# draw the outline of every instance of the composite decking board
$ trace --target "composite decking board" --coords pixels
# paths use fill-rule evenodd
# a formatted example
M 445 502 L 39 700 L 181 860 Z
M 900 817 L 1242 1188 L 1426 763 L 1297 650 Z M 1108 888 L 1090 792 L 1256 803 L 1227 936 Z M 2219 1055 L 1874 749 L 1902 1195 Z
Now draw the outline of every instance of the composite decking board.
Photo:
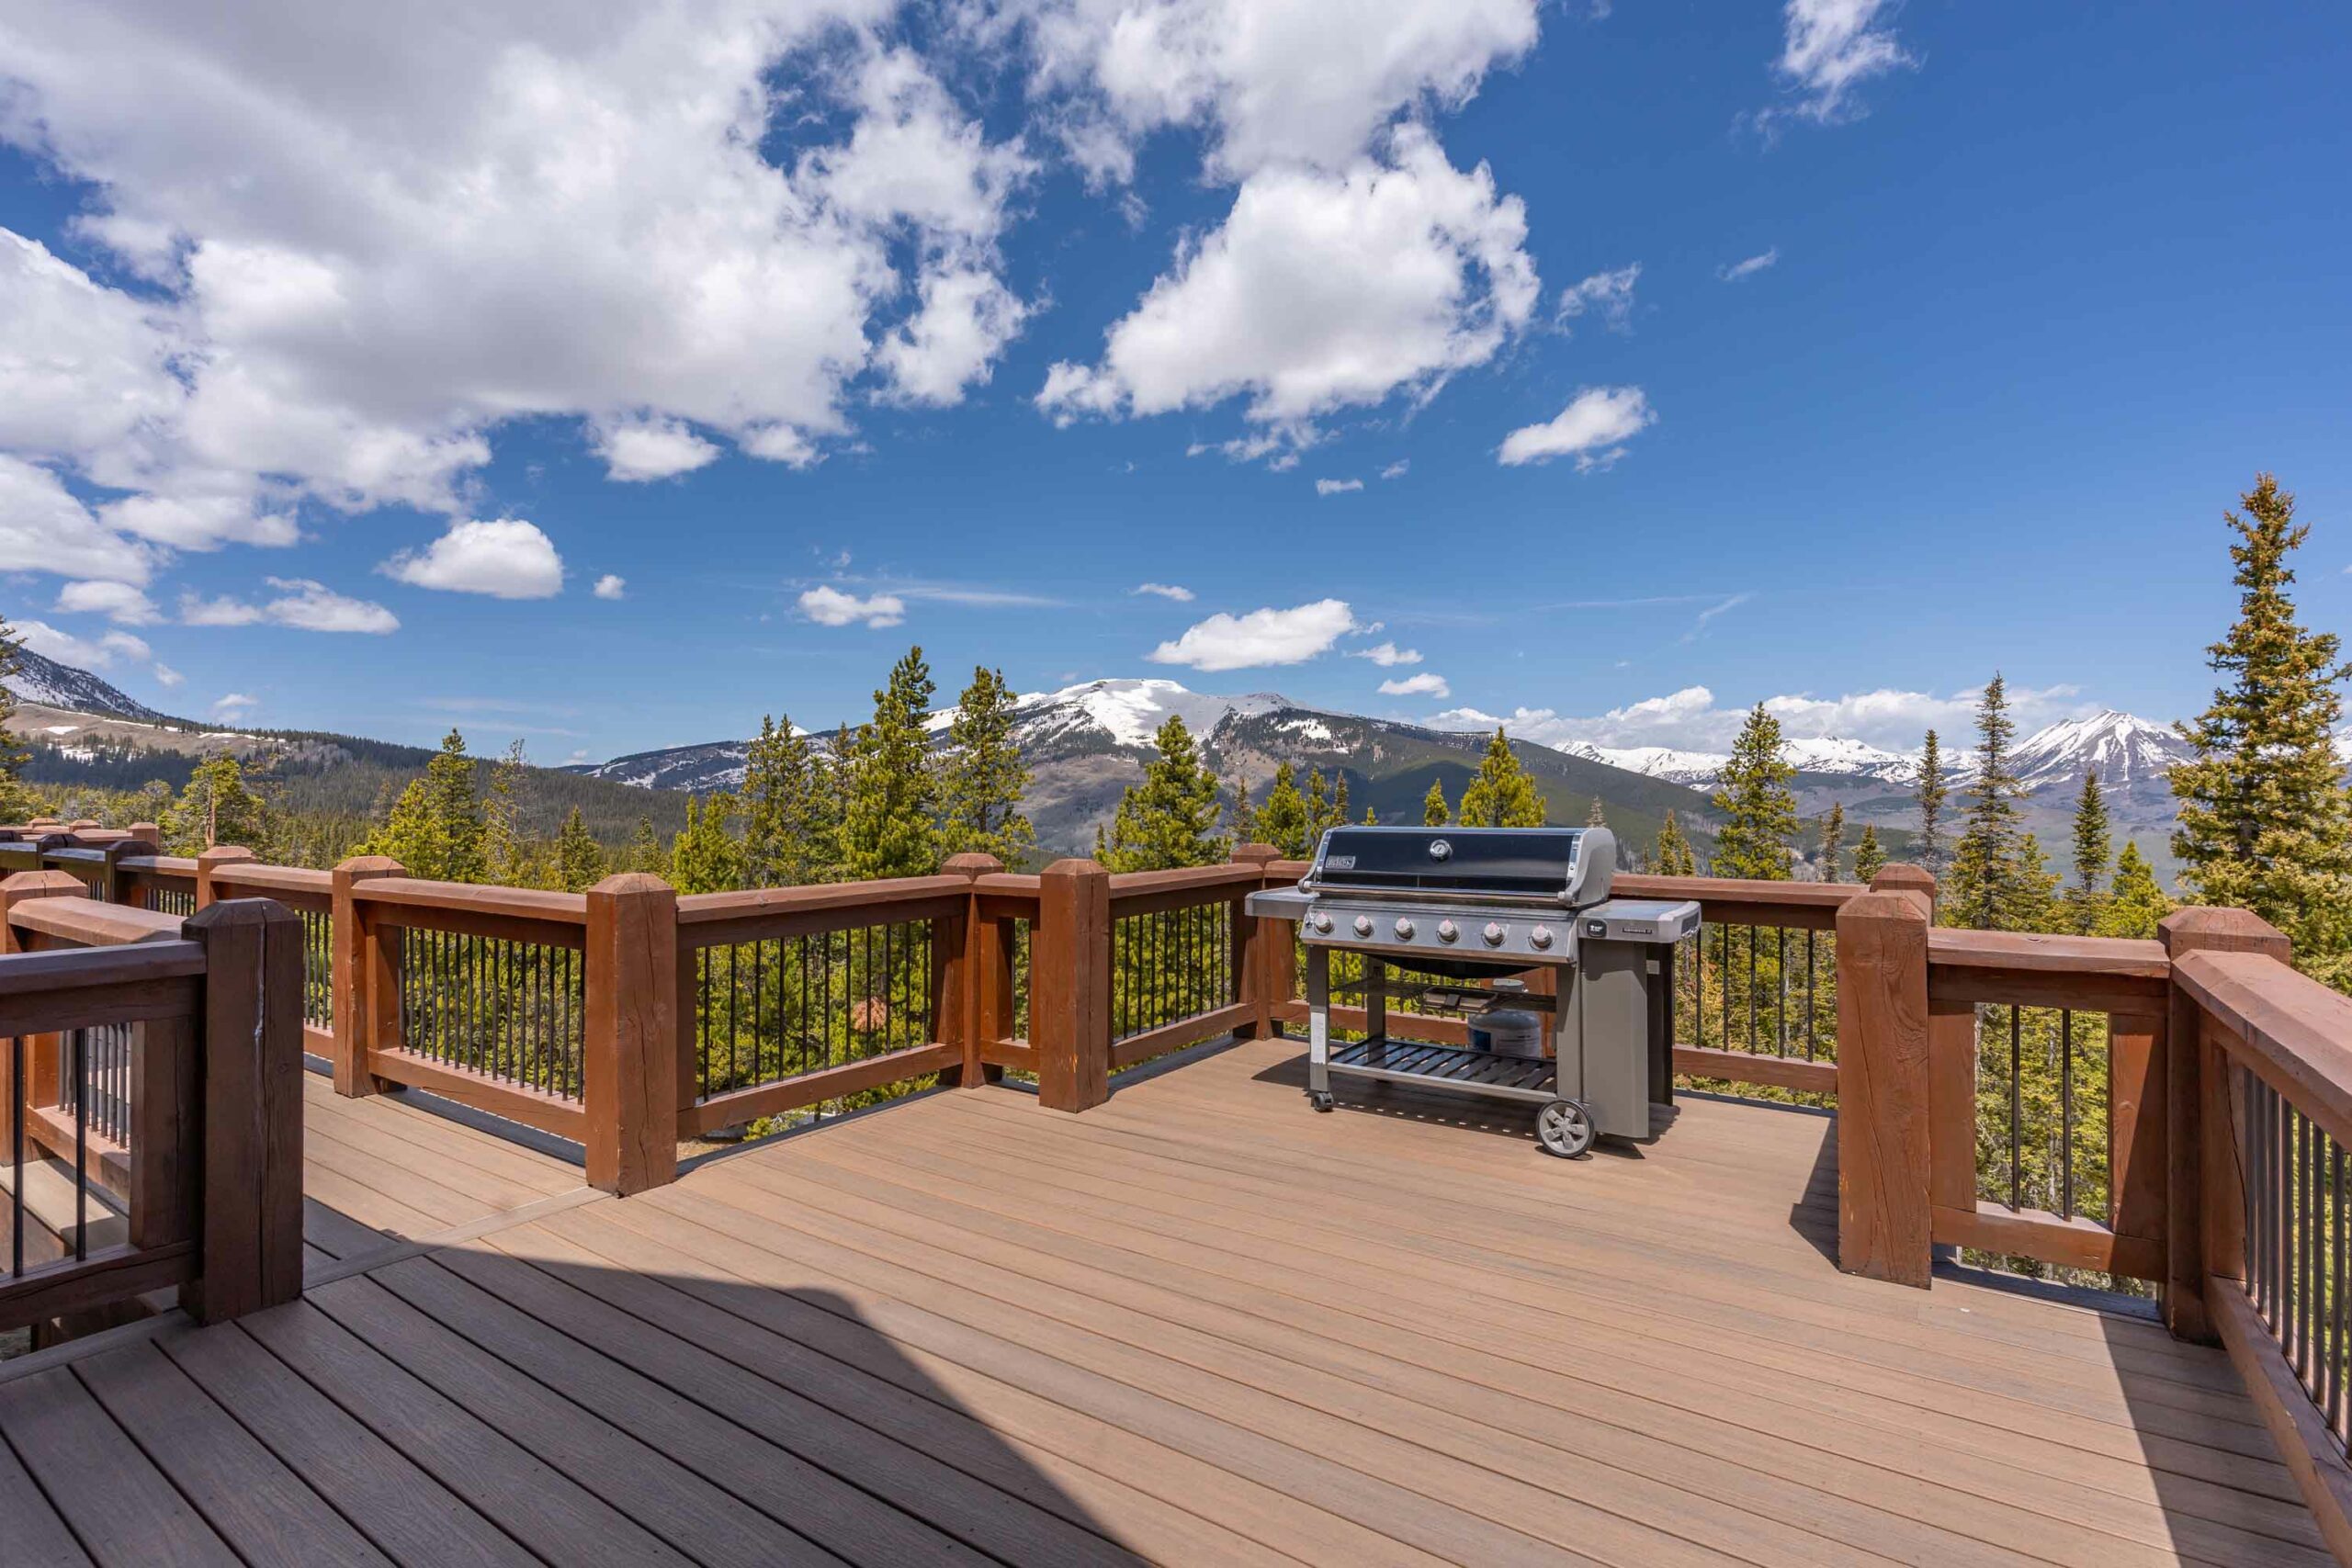
M 429 1235 L 447 1227 L 447 1222 L 391 1198 L 362 1179 L 355 1179 L 309 1156 L 306 1149 L 303 1182 L 305 1195 L 363 1229 L 379 1233 L 378 1249 L 401 1239 Z
M 609 1289 L 624 1278 L 656 1281 L 717 1318 L 697 1330 L 731 1359 L 769 1377 L 803 1376 L 808 1355 L 834 1359 L 895 1385 L 945 1412 L 967 1413 L 1016 1445 L 1057 1458 L 1065 1474 L 1081 1477 L 1093 1468 L 1172 1508 L 1206 1516 L 1262 1547 L 1300 1560 L 1416 1568 L 1447 1560 L 1382 1535 L 1348 1516 L 1301 1503 L 1266 1481 L 1220 1466 L 1088 1412 L 1012 1376 L 1010 1368 L 933 1352 L 861 1318 L 812 1304 L 809 1291 L 777 1282 L 774 1260 L 726 1243 L 704 1247 L 696 1226 L 653 1226 L 666 1240 L 622 1222 L 623 1208 L 567 1213 L 544 1226 L 631 1271 L 592 1271 L 583 1280 L 591 1289 Z M 753 1332 L 752 1340 L 725 1331 L 730 1318 Z
M 1563 1341 L 1584 1349 L 1596 1375 L 1615 1378 L 1640 1393 L 1675 1382 L 1695 1382 L 1700 1409 L 1721 1383 L 1692 1372 L 1702 1361 L 1655 1346 L 1645 1329 L 1607 1311 L 1566 1312 L 1575 1293 L 1522 1285 L 1510 1277 L 1468 1275 L 1371 1234 L 1336 1235 L 1248 1209 L 1220 1209 L 1190 1192 L 1117 1182 L 1098 1170 L 1074 1169 L 1080 1181 L 1053 1181 L 1059 1171 L 1009 1134 L 992 1141 L 911 1138 L 878 1127 L 859 1142 L 808 1140 L 810 1156 L 895 1162 L 960 1180 L 960 1197 L 1015 1215 L 1088 1215 L 1111 1226 L 1105 1236 L 1120 1246 L 1224 1274 L 1252 1288 L 1295 1294 L 1308 1303 L 1518 1359 L 1516 1366 L 1550 1367 Z M 1840 1436 L 1855 1422 L 1925 1436 L 1968 1451 L 2006 1458 L 2018 1450 L 2019 1415 L 2032 1415 L 2036 1436 L 2060 1423 L 2043 1411 L 1989 1410 L 1977 1399 L 1952 1414 L 1843 1392 L 1812 1378 L 1750 1364 L 1744 1368 L 1741 1390 L 1771 1396 L 1761 1412 L 1767 1431 L 1780 1425 L 1788 1406 L 1819 1410 Z M 2300 1494 L 2274 1456 L 2258 1460 L 2164 1438 L 2161 1467 L 2296 1503 Z M 2059 1435 L 2065 1446 L 2041 1460 L 2065 1461 L 2072 1449 L 2086 1448 L 2137 1495 L 2148 1485 L 2147 1434 L 2067 1418 Z M 1484 1334 L 1478 1325 L 1512 1324 L 1510 1335 Z
M 0 1432 L 58 1512 L 73 1528 L 86 1553 L 101 1565 L 235 1565 L 239 1559 L 79 1382 L 69 1365 L 0 1385 Z
M 243 1328 L 343 1408 L 537 1554 L 552 1562 L 614 1564 L 681 1563 L 688 1560 L 599 1497 L 586 1491 L 341 1327 L 314 1306 L 303 1302 L 240 1321 Z
M 1676 1534 L 1684 1519 L 1647 1523 L 1624 1519 L 1590 1502 L 1556 1495 L 1429 1448 L 1182 1364 L 1155 1350 L 1069 1324 L 1039 1337 L 1032 1314 L 986 1294 L 973 1270 L 928 1273 L 920 1261 L 892 1258 L 889 1245 L 824 1224 L 772 1193 L 735 1180 L 718 1164 L 692 1190 L 664 1189 L 643 1196 L 646 1202 L 774 1254 L 792 1267 L 819 1269 L 839 1280 L 858 1312 L 891 1317 L 893 1334 L 927 1335 L 935 1349 L 1023 1359 L 1033 1373 L 1097 1403 L 1202 1456 L 1282 1479 L 1301 1499 L 1349 1509 L 1356 1518 L 1428 1551 L 1471 1552 L 1478 1562 L 1548 1561 L 1548 1542 L 1571 1541 L 1589 1560 L 1627 1565 L 1722 1562 L 1728 1556 Z
M 288 1568 L 387 1564 L 388 1560 L 151 1343 L 76 1363 L 74 1369 L 87 1391 L 248 1565 L 285 1564 Z
M 1908 1344 L 1952 1337 L 1917 1322 L 1918 1295 L 1905 1290 L 1893 1301 L 1817 1278 L 1819 1254 L 1780 1225 L 1766 1229 L 1751 1223 L 1729 1239 L 1700 1248 L 1688 1239 L 1686 1224 L 1659 1225 L 1638 1190 L 1617 1193 L 1616 1210 L 1633 1208 L 1653 1223 L 1646 1228 L 1620 1213 L 1595 1217 L 1587 1194 L 1566 1194 L 1549 1210 L 1529 1207 L 1521 1223 L 1498 1222 L 1477 1187 L 1455 1192 L 1398 1171 L 1378 1145 L 1352 1157 L 1329 1154 L 1302 1161 L 1260 1142 L 1227 1149 L 1211 1128 L 1181 1134 L 1162 1126 L 1146 1130 L 1107 1119 L 1077 1134 L 1076 1145 L 1094 1145 L 1152 1172 L 1155 1180 L 1173 1171 L 1223 1190 L 1250 1192 L 1252 1205 L 1296 1190 L 1303 1179 L 1345 1177 L 1326 1213 L 1378 1213 L 1383 1224 L 1403 1234 L 1421 1216 L 1424 1232 L 1458 1244 L 1469 1237 L 1540 1261 L 1546 1241 L 1571 1242 L 1589 1257 L 1591 1249 L 1615 1247 L 1628 1267 L 1647 1259 L 1686 1262 L 1720 1280 L 1735 1268 L 1743 1271 L 1729 1299 L 1741 1307 L 1819 1319 L 1825 1303 L 1845 1317 L 1896 1325 L 1864 1329 Z M 2045 1334 L 2030 1322 L 1990 1312 L 1948 1325 L 2001 1345 L 1992 1355 L 2006 1363 L 2015 1348 L 2073 1358 L 2095 1368 L 2137 1371 L 2235 1396 L 2211 1350 L 2153 1341 L 2154 1326 L 2115 1319 L 2122 1341 L 2101 1344 L 2072 1334 Z M 1020 1123 L 1000 1108 L 989 1136 L 1017 1137 Z M 1563 1186 L 1582 1180 L 1590 1167 L 1578 1165 L 1560 1177 Z
M 577 1179 L 563 1185 L 523 1179 L 455 1157 L 450 1152 L 401 1137 L 383 1126 L 328 1113 L 306 1116 L 306 1154 L 314 1144 L 332 1143 L 348 1155 L 379 1162 L 397 1170 L 416 1174 L 464 1201 L 469 1208 L 459 1219 L 478 1218 L 480 1213 L 514 1208 L 581 1184 Z
M 451 1325 L 480 1329 L 494 1317 L 487 1308 L 463 1306 L 465 1300 L 493 1301 L 509 1314 L 507 1343 L 514 1343 L 521 1317 L 583 1345 L 710 1416 L 712 1432 L 790 1454 L 807 1475 L 775 1464 L 755 1481 L 750 1500 L 786 1495 L 775 1479 L 781 1473 L 800 1495 L 836 1495 L 847 1540 L 878 1546 L 921 1529 L 910 1520 L 890 1520 L 878 1529 L 867 1517 L 883 1506 L 927 1515 L 930 1525 L 984 1551 L 1024 1562 L 1133 1562 L 1095 1531 L 1069 1522 L 1074 1505 L 1052 1513 L 805 1396 L 790 1383 L 746 1380 L 740 1368 L 652 1322 L 639 1320 L 517 1258 L 481 1248 L 451 1247 L 435 1255 L 430 1266 L 472 1297 L 461 1297 L 405 1264 L 371 1276 Z M 830 1544 L 809 1501 L 792 1505 L 795 1525 Z M 905 1549 L 936 1554 L 948 1543 L 925 1529 Z M 870 1385 L 854 1391 L 857 1399 L 870 1403 L 880 1392 Z
M 454 1495 L 232 1324 L 175 1337 L 161 1347 L 165 1354 L 289 1470 L 299 1474 L 348 1520 L 398 1562 L 488 1568 L 520 1568 L 538 1561 L 462 1498 Z
M 334 1260 L 395 1245 L 393 1238 L 363 1224 L 308 1193 L 309 1174 L 306 1170 L 306 1195 L 303 1206 L 303 1229 L 305 1243 Z
M 689 1559 L 707 1563 L 836 1563 L 842 1561 L 696 1474 L 682 1461 L 446 1328 L 364 1275 L 314 1289 L 309 1302 L 425 1386 Z M 591 1354 L 558 1336 L 547 1336 L 541 1350 L 550 1356 Z
M 997 1214 L 1036 1219 L 1018 1225 L 956 1214 L 955 1225 L 1036 1242 L 1039 1224 L 1093 1238 L 1062 1256 L 1110 1258 L 1111 1283 L 1153 1280 L 1156 1295 L 1131 1298 L 1344 1376 L 1478 1414 L 1508 1432 L 1522 1431 L 1702 1490 L 1718 1483 L 1711 1464 L 1740 1484 L 1749 1465 L 1770 1472 L 1771 1481 L 1742 1490 L 1743 1506 L 1804 1517 L 1807 1490 L 1818 1486 L 1862 1506 L 1845 1519 L 1858 1545 L 1888 1541 L 1882 1505 L 1958 1529 L 1984 1523 L 1954 1511 L 1971 1490 L 2000 1517 L 2015 1545 L 2029 1550 L 2045 1529 L 2018 1499 L 2030 1497 L 2048 1517 L 2071 1520 L 2087 1508 L 2079 1488 L 2054 1484 L 2010 1461 L 1988 1462 L 1994 1434 L 1977 1457 L 1924 1454 L 1899 1424 L 1873 1420 L 1867 1406 L 1832 1419 L 1792 1414 L 1782 1402 L 1663 1367 L 1626 1377 L 1611 1355 L 1587 1352 L 1571 1325 L 1558 1331 L 1524 1307 L 1413 1292 L 1423 1312 L 1401 1314 L 1392 1327 L 1353 1314 L 1397 1292 L 1386 1260 L 1351 1276 L 1333 1269 L 1329 1291 L 1293 1299 L 1266 1282 L 1295 1288 L 1304 1263 L 1296 1251 L 1211 1276 L 1204 1262 L 1219 1249 L 1216 1226 L 1194 1226 L 1155 1256 L 1120 1262 L 1118 1250 L 1136 1245 L 1158 1215 L 1101 1207 L 1080 1190 L 1038 1191 L 1026 1202 L 1023 1182 L 1001 1166 L 958 1163 L 910 1146 L 865 1150 L 871 1140 L 804 1140 L 789 1189 L 809 1201 L 830 1159 L 845 1191 L 876 1195 L 910 1168 L 932 1168 L 939 1184 L 909 1205 L 910 1223 L 984 1202 Z M 2307 1510 L 2230 1488 L 2174 1483 L 2173 1508 L 2301 1545 L 2317 1545 Z M 2099 1521 L 2165 1540 L 2144 1468 L 2105 1461 L 2112 1490 L 2141 1504 Z M 1238 1327 L 1193 1309 L 1208 1302 L 1251 1313 L 1258 1323 Z M 1451 1331 L 1453 1315 L 1478 1324 L 1510 1323 L 1510 1335 Z M 1648 1397 L 1679 1377 L 1680 1410 Z M 1623 1386 L 1579 1382 L 1551 1369 L 1552 1361 Z M 1455 1402 L 1455 1378 L 1488 1391 L 1472 1403 Z M 2112 1545 L 2086 1539 L 2082 1560 L 2104 1561 Z M 1928 1559 L 1959 1561 L 1956 1548 L 1919 1544 Z M 1108 1219 L 1092 1226 L 1069 1220 L 1072 1206 Z M 1480 1353 L 1492 1344 L 1526 1359 Z M 1956 1490 L 1928 1484 L 1937 1475 L 1959 1484 Z M 943 1231 L 935 1245 L 958 1245 Z
M 624 1361 L 541 1321 L 426 1258 L 415 1258 L 371 1273 L 368 1278 L 414 1309 L 562 1397 L 608 1421 L 775 1521 L 846 1560 L 893 1562 L 915 1560 L 979 1563 L 987 1559 L 915 1518 L 766 1439 L 754 1426 L 741 1425 L 642 1373 L 634 1360 Z M 628 1348 L 651 1361 L 662 1359 L 662 1348 L 640 1337 Z
M 1892 1542 L 1928 1561 L 2008 1561 L 1997 1552 L 1972 1555 L 1973 1540 L 1912 1529 L 1909 1519 L 1871 1506 L 1850 1507 L 1838 1498 L 1638 1436 L 1446 1378 L 1434 1376 L 1403 1391 L 1400 1364 L 1374 1362 L 1370 1376 L 1344 1386 L 1329 1347 L 1303 1330 L 1180 1295 L 1208 1281 L 1171 1270 L 1163 1283 L 1145 1284 L 1127 1275 L 1151 1273 L 1106 1245 L 1069 1250 L 1110 1261 L 1101 1269 L 1023 1261 L 1012 1247 L 995 1253 L 998 1259 L 1051 1283 L 1076 1324 L 1092 1323 L 1146 1344 L 1167 1347 L 1188 1365 L 1274 1390 L 1377 1429 L 1465 1455 L 1510 1476 L 1579 1496 L 1603 1497 L 1626 1516 L 1670 1515 L 1715 1545 L 1765 1562 L 1836 1561 L 1837 1540 L 1870 1558 Z M 1035 1231 L 960 1207 L 943 1185 L 935 1197 L 908 1191 L 920 1206 L 897 1216 L 916 1244 L 955 1247 L 976 1258 L 991 1251 L 972 1243 L 978 1234 L 1041 1242 Z M 810 1203 L 830 1205 L 819 1192 L 824 1178 L 805 1160 L 794 1167 L 792 1189 Z M 893 1223 L 853 1203 L 835 1212 L 880 1225 Z M 935 1204 L 941 1209 L 937 1223 L 920 1212 Z M 877 1192 L 891 1184 L 867 1179 L 865 1189 Z
M 927 1375 L 923 1356 L 786 1292 L 730 1286 L 733 1278 L 631 1232 L 598 1223 L 576 1237 L 537 1224 L 500 1234 L 491 1245 L 616 1311 L 684 1337 L 729 1368 L 818 1404 L 1023 1501 L 1090 1528 L 1105 1528 L 1161 1562 L 1295 1562 L 1190 1510 L 1234 1500 L 1192 1480 L 1226 1478 L 1168 1450 L 1154 1450 L 1111 1428 L 1083 1429 L 1084 1417 L 982 1374 L 931 1361 L 944 1375 Z M 1067 1457 L 1067 1451 L 1099 1466 L 1123 1459 L 1144 1485 L 1173 1483 L 1183 1507 Z M 684 1288 L 699 1271 L 725 1307 Z M 1344 1522 L 1333 1520 L 1334 1533 L 1321 1539 L 1346 1546 Z M 458 1269 L 474 1256 L 443 1254 L 439 1260 Z M 1062 1442 L 1058 1451 L 1031 1438 Z
M 2114 1388 L 2207 1416 L 2247 1413 L 2240 1393 L 2211 1353 L 2182 1346 L 2177 1354 L 2149 1354 L 2135 1347 L 2103 1354 L 2052 1350 L 2036 1361 L 2012 1345 L 1979 1343 L 2002 1330 L 1993 1322 L 1982 1336 L 1939 1333 L 1917 1325 L 1913 1293 L 1892 1286 L 1862 1286 L 1804 1263 L 1819 1253 L 1732 1237 L 1693 1239 L 1694 1224 L 1658 1224 L 1659 1215 L 1643 1213 L 1638 1191 L 1611 1203 L 1582 1191 L 1552 1209 L 1499 1192 L 1492 1203 L 1447 1195 L 1384 1159 L 1333 1151 L 1303 1151 L 1268 1140 L 1224 1144 L 1213 1128 L 1146 1127 L 1105 1118 L 1074 1135 L 1123 1149 L 1129 1157 L 1170 1159 L 1193 1168 L 1210 1185 L 1250 1194 L 1247 1201 L 1284 1203 L 1306 1182 L 1338 1175 L 1322 1201 L 1328 1211 L 1373 1212 L 1405 1234 L 1419 1221 L 1427 1235 L 1446 1242 L 1471 1236 L 1521 1258 L 1523 1268 L 1605 1266 L 1613 1278 L 1636 1278 L 1664 1262 L 1685 1269 L 1693 1290 L 1641 1308 L 1710 1320 L 1712 1328 L 1769 1315 L 1797 1330 L 1834 1336 L 1838 1344 L 1815 1339 L 1835 1352 L 1912 1366 L 1948 1364 L 1961 1379 L 2004 1374 L 2052 1378 L 2090 1388 Z M 1498 1221 L 1498 1209 L 1518 1222 Z
M 11 1563 L 72 1565 L 87 1564 L 90 1559 L 0 1433 L 0 1520 L 6 1520 L 6 1529 L 0 1529 L 0 1556 Z
M 306 1117 L 312 1125 L 329 1122 L 372 1128 L 458 1165 L 476 1168 L 548 1194 L 581 1184 L 581 1168 L 545 1153 L 485 1133 L 387 1095 L 350 1098 L 336 1095 L 323 1078 L 306 1074 Z
M 413 1166 L 395 1164 L 349 1144 L 332 1128 L 305 1127 L 304 1153 L 306 1182 L 314 1171 L 329 1171 L 372 1190 L 428 1219 L 428 1229 L 445 1228 L 483 1217 L 515 1203 L 493 1201 L 440 1179 L 441 1168 L 420 1150 Z M 527 1201 L 539 1194 L 515 1193 L 515 1202 Z

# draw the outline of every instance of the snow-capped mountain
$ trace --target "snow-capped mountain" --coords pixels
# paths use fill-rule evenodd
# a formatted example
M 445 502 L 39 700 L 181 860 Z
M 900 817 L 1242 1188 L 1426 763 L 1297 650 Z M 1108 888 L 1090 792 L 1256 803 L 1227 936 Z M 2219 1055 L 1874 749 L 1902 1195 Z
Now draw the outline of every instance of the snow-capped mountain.
M 22 647 L 16 653 L 17 669 L 5 682 L 20 701 L 61 709 L 145 722 L 159 722 L 167 716 L 145 705 L 89 671 L 65 665 Z
M 1796 738 L 1786 742 L 1782 755 L 1802 773 L 1853 777 L 1907 786 L 1916 771 L 1916 760 L 1848 738 Z M 1563 749 L 1570 754 L 1696 788 L 1713 788 L 1729 754 L 1659 747 L 1610 748 L 1581 741 Z
M 2077 789 L 2086 772 L 2096 768 L 2103 789 L 2113 792 L 2160 781 L 2176 763 L 2193 755 L 2191 747 L 2169 728 L 2114 709 L 2105 709 L 2091 717 L 2052 724 L 2037 731 L 2018 746 L 2014 756 L 2018 777 L 2030 792 L 2038 793 L 2053 785 Z
M 1696 787 L 1711 787 L 1728 755 L 1664 747 L 1610 748 L 1588 742 L 1573 742 L 1560 749 L 1567 754 L 1618 767 L 1650 777 Z

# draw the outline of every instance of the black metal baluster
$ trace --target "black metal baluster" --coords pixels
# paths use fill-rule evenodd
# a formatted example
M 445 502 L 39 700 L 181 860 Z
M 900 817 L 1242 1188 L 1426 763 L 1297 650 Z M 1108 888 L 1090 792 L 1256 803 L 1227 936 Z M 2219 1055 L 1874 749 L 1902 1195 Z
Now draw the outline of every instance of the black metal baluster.
M 25 1230 L 24 1126 L 27 1100 L 26 1077 L 28 1040 L 20 1036 L 7 1042 L 10 1070 L 12 1189 L 11 1193 L 11 1278 L 21 1276 L 24 1271 L 23 1247 Z
M 2347 1269 L 2347 1208 L 2345 1190 L 2346 1150 L 2330 1139 L 2330 1219 L 2334 1244 L 2330 1372 L 2326 1412 L 2329 1427 L 2342 1442 L 2346 1436 L 2345 1404 L 2347 1331 L 2352 1331 L 2352 1309 L 2347 1309 L 2346 1290 L 2351 1269 Z
M 74 1112 L 75 1240 L 74 1256 L 77 1262 L 86 1259 L 88 1189 L 87 1171 L 88 1095 L 76 1088 Z M 86 1082 L 87 1029 L 71 1031 L 73 1061 L 71 1069 L 74 1082 L 78 1086 Z
M 2061 1218 L 2071 1220 L 2075 1213 L 2075 1163 L 2074 1144 L 2075 1112 L 2073 1083 L 2074 1056 L 2071 1010 L 2062 1010 L 2061 1075 L 2062 1164 L 2061 1179 Z
M 1776 927 L 1776 975 L 1777 998 L 1775 1010 L 1778 1054 L 1784 1056 L 1788 1054 L 1788 1032 L 1786 1013 L 1788 999 L 1787 967 L 1787 927 Z
M 1809 927 L 1805 931 L 1805 1056 L 1809 1062 L 1815 1058 L 1818 1010 L 1816 998 L 1815 932 Z
M 2020 1073 L 2021 1053 L 2021 1008 L 2011 1003 L 2009 1040 L 2009 1126 L 2010 1207 L 2014 1210 L 2022 1208 L 2022 1103 Z
M 1750 926 L 1746 928 L 1747 962 L 1747 1051 L 1751 1054 L 1756 1053 L 1758 1037 L 1757 1018 L 1758 1002 L 1757 992 L 1758 945 L 1756 928 Z

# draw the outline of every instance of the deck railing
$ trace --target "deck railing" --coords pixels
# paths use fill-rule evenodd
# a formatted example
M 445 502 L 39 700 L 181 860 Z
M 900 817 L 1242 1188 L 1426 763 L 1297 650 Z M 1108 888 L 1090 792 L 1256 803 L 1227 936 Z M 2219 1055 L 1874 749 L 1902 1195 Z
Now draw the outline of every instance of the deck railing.
M 0 1172 L 6 1183 L 6 1272 L 0 1276 L 0 1326 L 74 1333 L 142 1314 L 171 1292 L 207 1321 L 293 1299 L 301 1270 L 299 928 L 289 912 L 264 901 L 230 902 L 187 919 L 91 897 L 91 885 L 68 871 L 16 872 L 0 884 Z

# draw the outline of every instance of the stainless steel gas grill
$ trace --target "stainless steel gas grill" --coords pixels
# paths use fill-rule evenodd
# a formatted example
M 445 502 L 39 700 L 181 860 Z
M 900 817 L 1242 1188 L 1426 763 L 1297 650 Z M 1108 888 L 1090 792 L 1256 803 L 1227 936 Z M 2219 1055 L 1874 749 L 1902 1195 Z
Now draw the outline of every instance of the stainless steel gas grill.
M 1295 921 L 1306 948 L 1310 1016 L 1308 1096 L 1317 1111 L 1331 1110 L 1333 1077 L 1394 1082 L 1537 1105 L 1536 1134 L 1545 1150 L 1566 1156 L 1582 1154 L 1599 1134 L 1641 1139 L 1652 1135 L 1651 1106 L 1671 1102 L 1672 946 L 1698 926 L 1698 903 L 1611 899 L 1616 842 L 1608 829 L 1438 829 L 1342 827 L 1326 832 L 1309 874 L 1296 886 L 1251 894 L 1248 913 Z M 1364 974 L 1337 990 L 1362 998 L 1365 1038 L 1335 1046 L 1330 1030 L 1330 955 L 1336 951 L 1362 955 Z M 1390 1003 L 1418 1013 L 1459 1016 L 1471 1023 L 1468 1049 L 1388 1039 Z M 1508 1047 L 1516 1032 L 1500 1026 L 1532 1012 L 1550 1015 L 1552 1049 L 1543 1055 Z M 1541 991 L 1520 983 L 1531 970 L 1549 970 L 1555 984 Z

